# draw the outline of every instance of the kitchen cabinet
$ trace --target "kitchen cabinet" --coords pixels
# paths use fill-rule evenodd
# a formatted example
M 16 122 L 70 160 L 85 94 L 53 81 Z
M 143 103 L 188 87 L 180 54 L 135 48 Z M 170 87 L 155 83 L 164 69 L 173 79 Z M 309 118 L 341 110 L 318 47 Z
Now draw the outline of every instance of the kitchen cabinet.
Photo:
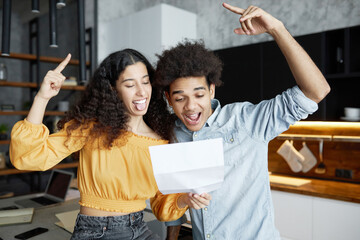
M 274 207 L 274 211 L 275 225 L 279 231 L 282 238 L 291 239 L 312 240 L 312 227 L 313 223 L 312 218 L 312 198 L 314 197 L 304 195 L 287 193 L 285 192 L 271 190 Z
M 325 47 L 324 52 L 324 66 L 325 75 L 332 89 L 330 93 L 326 98 L 326 119 L 331 120 L 338 120 L 339 117 L 344 116 L 343 109 L 346 107 L 360 107 L 359 88 L 360 90 L 360 26 L 330 31 L 324 33 L 325 39 L 324 43 Z
M 224 63 L 223 68 L 222 78 L 224 85 L 216 89 L 215 96 L 220 99 L 222 105 L 234 102 L 245 101 L 249 101 L 253 103 L 259 102 L 262 98 L 262 85 L 261 76 L 262 72 L 259 70 L 261 66 L 261 58 L 258 57 L 261 53 L 261 44 L 252 44 L 254 45 L 244 46 L 233 48 L 216 51 L 215 53 L 222 61 Z
M 360 90 L 360 26 L 352 27 L 294 37 L 307 52 L 315 63 L 323 73 L 331 87 L 331 91 L 327 97 L 319 103 L 319 110 L 313 114 L 309 116 L 307 120 L 320 120 L 339 121 L 344 114 L 342 110 L 346 107 L 360 107 L 359 88 Z M 246 100 L 255 103 L 263 100 L 272 98 L 288 88 L 296 84 L 286 61 L 275 41 L 270 41 L 261 43 L 253 44 L 214 51 L 224 63 L 224 69 L 222 75 L 222 79 L 224 82 L 224 89 L 218 88 L 216 96 L 223 104 L 233 102 Z M 232 53 L 233 57 L 229 57 Z
M 262 44 L 262 52 L 263 50 L 262 60 L 263 70 L 262 68 L 263 75 L 262 73 L 263 79 L 262 77 L 263 85 L 263 92 L 264 92 L 262 100 L 265 99 L 269 99 L 274 97 L 278 94 L 295 85 L 295 82 L 287 63 L 283 55 L 275 42 L 271 41 L 272 42 L 266 42 Z
M 360 229 L 359 225 L 360 221 L 360 204 L 339 201 L 327 199 L 317 198 L 313 197 L 313 239 L 320 240 L 343 239 L 352 240 L 356 240 L 360 239 Z
M 274 205 L 275 219 L 275 225 L 279 231 L 283 239 L 293 240 L 297 239 L 306 240 L 337 240 L 339 239 L 354 240 L 360 239 L 360 230 L 359 226 L 360 218 L 360 204 L 317 197 L 272 190 L 272 197 Z

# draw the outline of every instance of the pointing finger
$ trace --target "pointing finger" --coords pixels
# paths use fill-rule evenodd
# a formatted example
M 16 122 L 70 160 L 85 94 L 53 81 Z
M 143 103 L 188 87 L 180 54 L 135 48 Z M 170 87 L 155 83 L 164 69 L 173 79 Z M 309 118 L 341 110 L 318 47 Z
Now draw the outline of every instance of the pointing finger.
M 237 14 L 243 15 L 241 14 L 243 14 L 245 10 L 241 8 L 232 6 L 232 5 L 225 3 L 223 3 L 223 7 L 224 7 L 229 10 Z
M 71 58 L 71 54 L 69 53 L 65 59 L 54 69 L 54 72 L 61 73 L 67 65 L 69 62 Z

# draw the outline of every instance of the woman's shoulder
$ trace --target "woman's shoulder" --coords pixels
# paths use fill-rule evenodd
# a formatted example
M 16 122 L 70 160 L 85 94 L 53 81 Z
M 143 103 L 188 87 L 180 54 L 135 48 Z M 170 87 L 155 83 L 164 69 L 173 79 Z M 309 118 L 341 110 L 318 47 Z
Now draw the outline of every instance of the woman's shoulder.
M 65 123 L 64 124 L 63 131 L 68 131 L 72 134 L 70 135 L 88 135 L 90 131 L 93 127 L 95 123 L 96 122 L 91 120 L 83 122 L 79 122 L 78 120 L 72 119 Z

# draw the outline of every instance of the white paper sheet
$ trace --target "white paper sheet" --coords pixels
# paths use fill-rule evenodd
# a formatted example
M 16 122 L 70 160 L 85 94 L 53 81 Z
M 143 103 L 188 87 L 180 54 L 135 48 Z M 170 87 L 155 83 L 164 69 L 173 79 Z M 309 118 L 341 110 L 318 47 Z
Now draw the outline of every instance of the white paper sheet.
M 215 190 L 221 186 L 224 178 L 224 165 L 223 142 L 222 138 L 217 138 L 215 139 L 191 142 L 170 144 L 157 146 L 153 146 L 149 147 L 154 174 L 159 190 L 164 194 L 187 192 L 191 192 L 199 194 L 206 192 L 208 193 Z

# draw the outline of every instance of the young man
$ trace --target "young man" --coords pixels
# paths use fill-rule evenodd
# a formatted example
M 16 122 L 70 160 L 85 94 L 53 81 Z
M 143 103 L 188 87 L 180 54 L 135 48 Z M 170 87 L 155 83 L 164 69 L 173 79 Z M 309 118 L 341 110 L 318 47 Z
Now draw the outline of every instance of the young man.
M 274 217 L 268 173 L 267 163 L 268 142 L 284 131 L 297 121 L 303 119 L 317 110 L 317 104 L 330 92 L 330 87 L 319 70 L 307 54 L 284 27 L 283 23 L 258 7 L 251 6 L 246 9 L 235 7 L 228 4 L 222 4 L 225 8 L 237 14 L 241 15 L 240 20 L 241 28 L 235 29 L 235 33 L 241 35 L 253 35 L 268 33 L 274 38 L 285 57 L 296 81 L 296 86 L 287 90 L 274 98 L 255 105 L 247 102 L 231 104 L 221 107 L 219 101 L 215 99 L 215 86 L 220 85 L 221 62 L 212 52 L 207 50 L 202 43 L 186 42 L 164 52 L 159 58 L 156 74 L 156 83 L 163 87 L 169 103 L 178 118 L 175 124 L 175 130 L 177 141 L 182 142 L 194 141 L 222 137 L 224 142 L 225 170 L 225 177 L 221 188 L 211 193 L 213 198 L 209 206 L 200 210 L 191 210 L 191 216 L 193 235 L 194 239 L 281 239 L 274 225 Z

